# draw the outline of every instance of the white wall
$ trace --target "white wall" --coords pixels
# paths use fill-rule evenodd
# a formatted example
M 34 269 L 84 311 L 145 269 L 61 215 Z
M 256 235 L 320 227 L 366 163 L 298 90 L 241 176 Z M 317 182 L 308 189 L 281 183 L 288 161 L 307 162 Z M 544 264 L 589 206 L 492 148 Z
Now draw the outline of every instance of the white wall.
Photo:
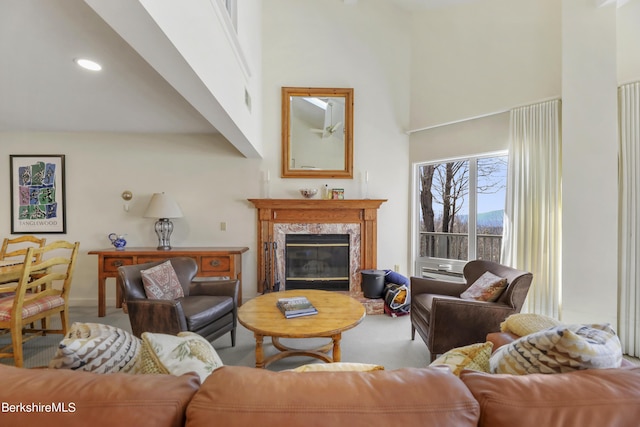
M 509 139 L 509 113 L 503 113 L 431 129 L 426 131 L 417 132 L 411 136 L 410 157 L 412 163 L 416 163 L 481 154 L 491 152 L 507 150 Z
M 573 323 L 594 322 L 608 322 L 616 326 L 618 287 L 616 269 L 617 264 L 618 178 L 618 132 L 616 58 L 616 10 L 614 5 L 596 9 L 591 3 L 562 0 L 562 40 L 563 54 L 562 87 L 563 108 L 562 113 L 562 184 L 563 188 L 562 291 L 562 320 Z
M 408 154 L 408 136 L 403 132 L 408 127 L 410 44 L 408 15 L 384 0 L 372 0 L 351 5 L 339 1 L 313 0 L 270 0 L 268 6 L 263 7 L 263 73 L 265 166 L 271 171 L 271 198 L 299 197 L 298 189 L 309 187 L 319 188 L 325 184 L 332 188 L 345 188 L 345 198 L 358 198 L 360 189 L 359 176 L 363 171 L 369 171 L 369 198 L 389 199 L 379 208 L 378 245 L 378 268 L 391 268 L 398 264 L 402 273 L 408 273 L 408 191 L 409 175 Z M 303 87 L 354 87 L 354 165 L 356 180 L 325 180 L 279 179 L 281 134 L 280 95 L 282 86 Z
M 561 50 L 560 39 L 560 3 L 556 0 L 484 0 L 484 1 L 431 10 L 413 14 L 411 20 L 413 44 L 411 78 L 411 129 L 417 129 L 505 110 L 560 95 Z
M 66 162 L 66 191 L 67 233 L 43 235 L 50 241 L 61 239 L 81 242 L 81 250 L 71 292 L 71 303 L 77 305 L 97 305 L 97 256 L 86 254 L 90 250 L 111 247 L 107 235 L 112 232 L 127 235 L 128 246 L 157 246 L 153 219 L 142 217 L 152 193 L 163 191 L 173 196 L 182 208 L 185 217 L 173 220 L 174 228 L 171 240 L 172 246 L 247 246 L 251 250 L 243 255 L 243 293 L 246 298 L 256 294 L 256 209 L 245 199 L 260 196 L 259 171 L 260 161 L 245 158 L 223 138 L 206 135 L 152 135 L 97 133 L 0 133 L 0 169 L 3 173 L 0 188 L 0 199 L 9 203 L 9 154 L 64 154 Z M 7 204 L 0 212 L 0 227 L 7 236 L 10 230 L 10 210 Z M 134 194 L 128 213 L 123 210 L 124 202 L 119 195 L 126 189 Z M 110 279 L 107 286 L 109 306 L 113 308 L 115 300 L 115 280 Z M 227 231 L 220 231 L 220 222 L 227 222 Z
M 144 1 L 114 0 L 106 2 L 98 0 L 84 0 L 107 23 L 220 133 L 248 158 L 259 158 L 262 152 L 261 127 L 261 90 L 260 23 L 262 3 L 256 0 L 247 0 L 238 6 L 237 34 L 221 1 L 194 0 L 184 3 L 164 0 Z M 246 93 L 252 98 L 250 109 L 246 104 Z
M 235 31 L 227 26 L 227 12 L 221 2 L 206 0 L 191 0 L 187 5 L 169 0 L 140 0 L 145 8 L 220 104 L 258 152 L 262 153 L 261 126 L 261 63 L 260 38 L 261 2 L 254 0 L 238 1 L 238 23 Z M 245 104 L 245 89 L 252 98 L 251 110 Z
M 621 84 L 640 80 L 640 49 L 638 46 L 638 40 L 640 40 L 640 0 L 631 0 L 626 4 L 617 10 L 617 54 L 618 82 Z

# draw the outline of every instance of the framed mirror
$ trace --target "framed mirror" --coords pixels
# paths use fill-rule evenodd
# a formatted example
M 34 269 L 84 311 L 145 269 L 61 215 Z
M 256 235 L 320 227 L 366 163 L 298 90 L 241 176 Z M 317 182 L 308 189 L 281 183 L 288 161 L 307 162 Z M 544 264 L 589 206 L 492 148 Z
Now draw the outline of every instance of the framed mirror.
M 306 88 L 282 87 L 282 178 L 353 178 L 353 88 Z

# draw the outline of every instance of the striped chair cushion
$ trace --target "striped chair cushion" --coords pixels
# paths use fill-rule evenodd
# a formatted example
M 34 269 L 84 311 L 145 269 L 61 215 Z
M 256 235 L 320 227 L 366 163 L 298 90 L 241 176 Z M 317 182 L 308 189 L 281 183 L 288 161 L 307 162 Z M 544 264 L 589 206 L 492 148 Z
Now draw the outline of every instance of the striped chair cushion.
M 40 299 L 29 302 L 23 306 L 22 313 L 22 317 L 25 318 L 32 316 L 36 314 L 59 306 L 63 306 L 65 302 L 61 296 L 55 295 L 51 295 Z M 13 305 L 13 297 L 8 297 L 0 299 L 0 321 L 10 321 Z

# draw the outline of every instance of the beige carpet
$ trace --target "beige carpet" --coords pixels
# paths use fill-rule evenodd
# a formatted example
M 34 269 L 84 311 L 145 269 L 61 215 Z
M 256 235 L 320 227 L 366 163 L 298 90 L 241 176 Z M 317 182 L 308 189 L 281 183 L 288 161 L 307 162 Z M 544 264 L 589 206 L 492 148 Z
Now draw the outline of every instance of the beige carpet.
M 343 333 L 341 345 L 343 362 L 352 362 L 373 363 L 383 365 L 387 370 L 403 367 L 423 367 L 428 365 L 429 357 L 428 349 L 419 337 L 414 341 L 410 341 L 410 322 L 408 316 L 394 318 L 384 315 L 372 315 L 366 317 L 360 325 Z M 224 363 L 228 365 L 255 366 L 255 341 L 252 333 L 239 324 L 237 331 L 236 347 L 231 347 L 231 335 L 227 334 L 213 342 L 213 344 Z M 33 367 L 46 366 L 53 356 L 63 335 L 50 335 L 36 338 L 24 344 L 25 367 Z M 112 307 L 107 309 L 107 316 L 98 318 L 96 307 L 72 307 L 70 311 L 70 321 L 104 323 L 130 331 L 130 326 L 127 315 L 120 310 Z M 273 363 L 268 369 L 276 371 L 295 367 L 307 363 L 319 362 L 315 359 L 306 357 L 290 357 Z M 299 346 L 310 347 L 316 345 L 320 340 L 281 340 L 286 344 L 295 344 Z M 268 355 L 276 352 L 269 341 L 265 340 L 265 353 Z M 9 336 L 1 336 L 0 347 L 9 341 Z M 13 364 L 12 359 L 0 359 L 0 363 Z M 58 322 L 57 318 L 52 322 Z
M 387 369 L 395 369 L 403 367 L 426 367 L 429 363 L 429 353 L 426 346 L 418 336 L 414 342 L 410 338 L 410 321 L 409 316 L 394 318 L 384 315 L 371 315 L 366 317 L 360 325 L 343 333 L 341 345 L 342 361 L 368 363 L 383 365 Z M 230 335 L 226 334 L 212 343 L 224 364 L 255 367 L 255 341 L 252 333 L 239 324 L 237 331 L 236 347 L 231 347 Z M 25 367 L 34 367 L 47 366 L 54 354 L 63 335 L 49 335 L 31 340 L 24 345 Z M 72 307 L 70 311 L 70 321 L 104 323 L 131 331 L 127 315 L 120 310 L 112 307 L 107 309 L 107 316 L 101 318 L 97 316 L 97 307 Z M 293 368 L 308 363 L 320 362 L 315 359 L 307 357 L 293 357 L 280 360 L 267 367 L 275 371 Z M 283 343 L 305 347 L 312 347 L 329 340 L 282 340 Z M 264 347 L 266 356 L 277 352 L 266 338 Z M 0 336 L 0 347 L 11 341 L 8 335 Z M 13 365 L 12 359 L 0 359 L 0 363 Z M 624 357 L 639 365 L 640 359 Z

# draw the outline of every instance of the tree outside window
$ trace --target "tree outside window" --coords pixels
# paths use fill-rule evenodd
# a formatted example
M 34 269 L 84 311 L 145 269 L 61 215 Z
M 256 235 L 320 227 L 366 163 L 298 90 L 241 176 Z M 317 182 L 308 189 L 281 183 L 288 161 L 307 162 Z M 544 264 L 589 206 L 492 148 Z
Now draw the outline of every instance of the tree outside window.
M 499 262 L 502 237 L 507 174 L 507 155 L 475 157 L 418 165 L 418 182 L 419 212 L 417 265 L 421 262 L 428 264 L 432 262 L 436 269 L 443 266 L 443 261 L 452 263 L 446 265 L 460 270 L 466 261 L 472 259 L 484 259 Z

